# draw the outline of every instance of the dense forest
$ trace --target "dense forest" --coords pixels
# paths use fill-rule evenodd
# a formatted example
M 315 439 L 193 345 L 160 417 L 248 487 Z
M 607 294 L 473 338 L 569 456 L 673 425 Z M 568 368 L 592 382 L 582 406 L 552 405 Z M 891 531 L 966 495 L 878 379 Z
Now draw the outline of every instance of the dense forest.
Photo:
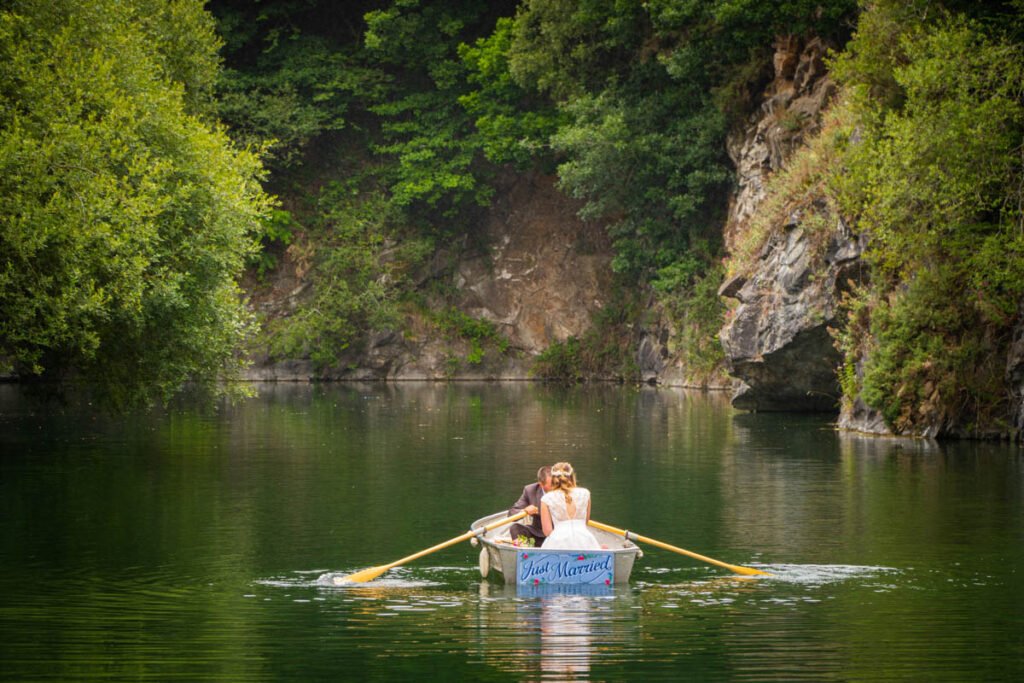
M 190 379 L 222 391 L 243 370 L 247 350 L 261 344 L 278 357 L 307 357 L 320 367 L 338 365 L 374 331 L 399 327 L 410 309 L 476 343 L 502 344 L 494 326 L 445 305 L 443 278 L 418 275 L 441 246 L 470 245 L 502 175 L 532 172 L 556 175 L 559 190 L 608 233 L 617 296 L 587 335 L 555 344 L 537 359 L 537 377 L 634 379 L 627 332 L 653 303 L 673 317 L 680 350 L 696 373 L 719 373 L 724 361 L 716 338 L 729 310 L 717 293 L 725 275 L 749 268 L 768 232 L 784 220 L 790 198 L 812 196 L 870 238 L 866 259 L 872 274 L 846 294 L 843 320 L 832 332 L 845 361 L 837 371 L 845 403 L 862 402 L 881 412 L 892 429 L 913 433 L 924 420 L 966 415 L 976 430 L 1008 428 L 1005 365 L 1024 303 L 1024 1 L 654 0 L 532 0 L 488 2 L 272 0 L 267 2 L 175 0 L 15 0 L 2 5 L 0 38 L 0 362 L 12 377 L 81 378 L 121 405 L 169 397 Z M 764 213 L 739 249 L 727 253 L 721 232 L 736 179 L 725 141 L 755 113 L 772 72 L 772 45 L 782 36 L 817 37 L 833 48 L 827 64 L 839 91 L 818 132 L 770 183 Z M 290 315 L 258 321 L 239 293 L 240 277 L 269 278 L 286 257 L 301 262 L 313 286 Z
M 226 71 L 222 81 L 221 116 L 238 138 L 252 143 L 275 140 L 268 158 L 274 193 L 289 200 L 264 235 L 264 267 L 274 264 L 273 248 L 298 237 L 315 252 L 317 290 L 299 313 L 267 328 L 274 351 L 281 356 L 309 354 L 321 365 L 337 364 L 368 329 L 393 324 L 410 301 L 409 274 L 440 245 L 473 231 L 479 212 L 493 198 L 495 178 L 505 169 L 556 171 L 562 192 L 585 202 L 581 215 L 605 223 L 616 250 L 612 266 L 624 293 L 585 338 L 551 348 L 537 365 L 540 374 L 557 377 L 611 376 L 632 379 L 628 348 L 601 349 L 637 317 L 645 288 L 653 288 L 690 322 L 683 326 L 697 364 L 709 371 L 721 365 L 721 353 L 713 341 L 723 313 L 715 293 L 721 274 L 721 226 L 733 176 L 723 140 L 729 127 L 749 112 L 770 71 L 772 39 L 780 32 L 818 33 L 842 42 L 856 8 L 852 2 L 782 4 L 558 2 L 501 3 L 417 2 L 376 3 L 285 2 L 211 4 L 226 37 Z M 436 303 L 449 327 L 468 337 L 494 336 L 486 321 L 454 320 Z

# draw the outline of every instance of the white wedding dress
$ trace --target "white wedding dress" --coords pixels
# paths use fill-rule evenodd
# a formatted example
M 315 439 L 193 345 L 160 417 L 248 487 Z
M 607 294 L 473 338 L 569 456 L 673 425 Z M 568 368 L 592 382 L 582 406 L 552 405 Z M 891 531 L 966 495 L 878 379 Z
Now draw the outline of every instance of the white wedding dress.
M 575 487 L 570 492 L 574 505 L 574 513 L 571 518 L 564 492 L 559 490 L 548 492 L 542 497 L 541 502 L 547 505 L 554 529 L 541 546 L 545 549 L 564 549 L 581 550 L 600 549 L 600 544 L 587 525 L 587 517 L 590 501 L 590 491 L 581 487 Z

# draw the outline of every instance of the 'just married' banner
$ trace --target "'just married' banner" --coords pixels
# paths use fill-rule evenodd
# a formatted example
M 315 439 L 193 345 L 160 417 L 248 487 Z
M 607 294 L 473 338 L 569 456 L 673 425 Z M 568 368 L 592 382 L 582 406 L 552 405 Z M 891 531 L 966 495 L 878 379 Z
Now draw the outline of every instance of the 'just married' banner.
M 520 549 L 517 553 L 517 583 L 521 585 L 568 584 L 611 585 L 614 581 L 614 554 L 608 551 L 592 550 L 587 551 L 547 550 L 540 548 Z

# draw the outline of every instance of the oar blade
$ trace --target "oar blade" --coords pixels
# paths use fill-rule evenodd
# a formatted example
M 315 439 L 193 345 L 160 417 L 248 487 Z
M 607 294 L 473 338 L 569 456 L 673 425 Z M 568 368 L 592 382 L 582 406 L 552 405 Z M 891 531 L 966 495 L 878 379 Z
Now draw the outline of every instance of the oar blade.
M 352 583 L 361 583 L 373 580 L 390 569 L 406 563 L 468 539 L 476 535 L 477 531 L 471 530 L 454 538 L 386 565 L 369 568 L 343 577 L 335 577 L 333 581 L 334 585 L 342 585 Z M 516 521 L 526 516 L 526 511 L 520 511 L 519 513 L 492 523 L 484 527 L 484 531 L 492 530 Z
M 743 575 L 752 576 L 770 576 L 772 575 L 768 572 L 748 567 L 734 565 L 729 565 L 728 567 L 732 572 Z
M 352 583 L 362 583 L 370 581 L 378 577 L 387 571 L 391 567 L 386 566 L 380 566 L 368 568 L 343 577 L 334 577 L 333 582 L 336 585 L 342 585 Z

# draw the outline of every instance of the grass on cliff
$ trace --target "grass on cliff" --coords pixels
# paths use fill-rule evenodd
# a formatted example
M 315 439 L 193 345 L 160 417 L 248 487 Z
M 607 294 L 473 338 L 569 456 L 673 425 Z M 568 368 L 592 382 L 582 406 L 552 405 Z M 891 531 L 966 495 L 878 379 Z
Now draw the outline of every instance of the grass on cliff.
M 791 222 L 798 221 L 801 228 L 809 232 L 812 244 L 822 245 L 835 227 L 835 219 L 839 215 L 835 182 L 842 169 L 844 156 L 855 128 L 853 116 L 846 101 L 838 100 L 823 116 L 821 130 L 793 155 L 782 170 L 772 175 L 766 182 L 765 197 L 752 217 L 735 249 L 726 262 L 726 277 L 752 272 L 769 237 Z

